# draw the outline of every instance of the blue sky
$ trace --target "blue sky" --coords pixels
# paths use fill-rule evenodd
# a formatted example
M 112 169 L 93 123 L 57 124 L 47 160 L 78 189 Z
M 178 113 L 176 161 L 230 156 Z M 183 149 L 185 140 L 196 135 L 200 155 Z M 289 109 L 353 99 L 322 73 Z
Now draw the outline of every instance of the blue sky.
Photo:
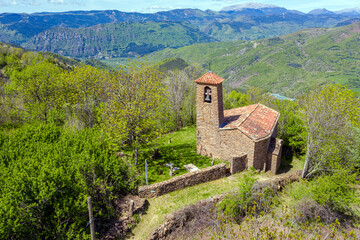
M 204 10 L 208 9 L 215 10 L 219 10 L 224 7 L 249 2 L 256 2 L 276 5 L 282 7 L 289 9 L 298 10 L 305 12 L 318 8 L 325 8 L 332 11 L 348 8 L 360 7 L 360 0 L 257 0 L 253 1 L 249 0 L 183 0 L 150 0 L 107 0 L 103 1 L 91 0 L 0 0 L 0 13 L 7 12 L 24 12 L 28 13 L 39 12 L 58 12 L 74 10 L 104 10 L 113 9 L 121 11 L 130 12 L 134 11 L 139 12 L 151 12 L 164 11 L 179 8 L 196 8 Z

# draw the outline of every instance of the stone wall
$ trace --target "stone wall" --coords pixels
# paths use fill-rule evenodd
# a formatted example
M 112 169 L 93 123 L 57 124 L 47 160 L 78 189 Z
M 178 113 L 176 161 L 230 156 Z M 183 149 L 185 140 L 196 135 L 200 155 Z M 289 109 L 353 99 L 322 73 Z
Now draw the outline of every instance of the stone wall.
M 266 170 L 266 166 L 268 157 L 268 149 L 270 138 L 269 136 L 268 138 L 260 140 L 256 142 L 255 143 L 255 148 L 254 152 L 253 165 L 249 165 L 249 167 L 253 166 L 256 169 L 262 170 Z
M 216 158 L 223 159 L 227 161 L 231 161 L 233 156 L 241 156 L 245 153 L 248 154 L 248 161 L 252 162 L 254 150 L 255 145 L 253 141 L 239 130 L 237 129 L 218 129 L 218 136 L 220 143 L 216 148 L 218 150 Z
M 143 198 L 150 198 L 159 196 L 168 193 L 185 188 L 185 187 L 190 186 L 222 178 L 226 176 L 226 164 L 220 164 L 193 172 L 174 177 L 168 180 L 150 185 L 144 186 L 140 186 L 138 190 L 139 192 L 139 196 Z
M 241 156 L 237 156 L 233 157 L 230 161 L 230 174 L 234 174 L 245 170 L 246 168 L 247 170 L 247 161 L 248 161 L 246 153 Z
M 267 169 L 272 170 L 270 171 L 275 175 L 281 163 L 281 158 L 282 144 L 282 140 L 277 138 L 276 141 L 275 149 L 270 153 L 268 155 L 267 165 Z

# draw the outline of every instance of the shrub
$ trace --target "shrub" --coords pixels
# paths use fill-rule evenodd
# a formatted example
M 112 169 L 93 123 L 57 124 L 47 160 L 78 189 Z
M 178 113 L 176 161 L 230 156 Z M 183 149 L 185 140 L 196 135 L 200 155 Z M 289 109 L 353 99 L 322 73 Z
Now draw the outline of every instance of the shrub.
M 32 239 L 72 239 L 80 237 L 80 233 L 88 221 L 88 217 L 86 197 L 91 195 L 93 203 L 94 216 L 99 227 L 101 222 L 114 216 L 113 198 L 120 195 L 125 194 L 135 188 L 137 180 L 131 170 L 133 168 L 110 152 L 106 142 L 102 141 L 100 132 L 94 129 L 88 129 L 78 132 L 71 132 L 52 124 L 25 125 L 17 129 L 0 134 L 0 239 L 27 239 L 30 235 Z M 81 235 L 88 238 L 88 230 Z
M 295 206 L 297 212 L 301 212 L 295 216 L 295 218 L 296 222 L 302 224 L 308 222 L 313 222 L 319 219 L 327 224 L 332 223 L 338 218 L 338 215 L 327 206 L 325 206 L 321 205 L 314 200 L 308 198 L 304 198 L 298 202 Z
M 304 216 L 297 217 L 297 221 L 301 222 L 304 221 L 312 221 L 319 217 L 322 221 L 327 223 L 332 222 L 336 219 L 340 219 L 349 216 L 355 216 L 355 213 L 351 207 L 353 205 L 359 205 L 359 199 L 356 194 L 355 190 L 352 186 L 355 182 L 355 175 L 348 174 L 343 172 L 337 172 L 331 175 L 324 175 L 310 181 L 304 181 L 293 183 L 286 189 L 289 194 L 295 201 L 294 207 Z
M 346 173 L 338 172 L 331 175 L 320 176 L 312 182 L 311 190 L 313 199 L 321 205 L 326 205 L 335 211 L 346 214 L 352 214 L 349 206 L 353 203 L 358 201 L 355 194 L 355 190 L 350 185 L 355 183 L 355 175 L 348 174 Z
M 247 215 L 262 215 L 269 212 L 272 208 L 275 202 L 275 191 L 270 187 L 266 187 L 259 190 L 261 191 L 254 191 L 253 187 L 256 180 L 256 178 L 252 178 L 252 173 L 248 173 L 243 175 L 240 181 L 239 191 L 235 194 L 229 195 L 219 204 L 219 209 L 227 216 L 238 222 Z

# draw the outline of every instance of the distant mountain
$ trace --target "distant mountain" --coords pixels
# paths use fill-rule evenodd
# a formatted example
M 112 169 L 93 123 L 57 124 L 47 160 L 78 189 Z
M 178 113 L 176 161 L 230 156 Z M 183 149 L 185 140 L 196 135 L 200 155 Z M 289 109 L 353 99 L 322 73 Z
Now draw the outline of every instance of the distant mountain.
M 360 13 L 360 7 L 356 7 L 358 8 L 353 8 L 345 9 L 338 11 L 334 12 L 337 14 L 339 14 L 351 16 L 358 16 Z
M 354 90 L 360 92 L 360 47 L 359 43 L 360 35 L 360 22 L 354 24 L 336 28 L 320 28 L 306 29 L 288 35 L 255 41 L 221 42 L 215 43 L 197 44 L 177 49 L 167 49 L 150 55 L 146 58 L 154 62 L 162 61 L 167 58 L 181 58 L 190 64 L 197 63 L 225 78 L 224 87 L 245 90 L 252 86 L 262 88 L 270 92 L 283 94 L 291 97 L 295 97 L 305 91 L 330 82 L 343 84 Z
M 253 2 L 249 2 L 251 3 L 246 3 L 225 7 L 219 12 L 241 12 L 245 14 L 249 14 L 258 12 L 262 14 L 263 15 L 276 14 L 280 14 L 287 13 L 290 11 L 285 8 L 276 6 L 277 5 L 264 4 Z M 258 11 L 253 11 L 255 10 L 260 10 Z
M 360 22 L 360 18 L 353 18 L 348 20 L 339 23 L 335 26 L 338 27 L 349 25 L 357 22 Z
M 194 44 L 194 43 L 211 42 L 212 39 L 189 24 L 185 22 L 174 22 L 168 21 L 166 22 L 155 22 L 133 23 L 129 22 L 106 24 L 102 24 L 86 28 L 66 28 L 58 27 L 47 30 L 36 35 L 28 42 L 24 46 L 30 49 L 34 49 L 37 51 L 45 51 L 54 52 L 66 56 L 70 56 L 80 58 L 85 58 L 94 57 L 98 59 L 120 57 L 133 57 L 139 55 L 143 55 L 167 48 L 176 48 Z
M 279 8 L 278 6 L 269 4 L 265 4 L 254 2 L 248 2 L 250 3 L 246 3 L 225 7 L 220 11 L 235 11 L 245 9 L 257 9 L 274 8 Z
M 345 10 L 339 14 L 324 10 L 315 10 L 307 14 L 272 5 L 249 3 L 224 8 L 220 12 L 209 10 L 204 11 L 197 9 L 179 9 L 154 13 L 128 13 L 115 10 L 97 11 L 77 11 L 53 13 L 42 13 L 24 14 L 6 13 L 0 14 L 0 41 L 14 43 L 32 49 L 43 51 L 52 51 L 64 54 L 69 54 L 69 56 L 86 58 L 95 56 L 99 58 L 105 57 L 141 55 L 167 47 L 175 48 L 199 42 L 218 41 L 253 40 L 279 36 L 307 28 L 320 27 L 330 27 L 335 25 L 360 16 L 355 10 Z M 105 37 L 111 35 L 116 24 L 127 23 L 127 33 L 133 36 L 138 36 L 145 41 L 130 41 L 118 31 L 110 40 Z M 183 29 L 177 32 L 174 26 L 171 28 L 173 32 L 167 27 L 165 38 L 171 42 L 167 42 L 159 36 L 160 42 L 156 43 L 154 38 L 155 32 L 165 34 L 164 29 L 158 28 L 153 30 L 154 24 L 149 23 L 156 23 L 160 26 L 166 22 L 178 23 L 176 28 Z M 95 31 L 101 31 L 103 36 L 98 36 Z M 151 29 L 144 29 L 147 25 Z M 77 31 L 80 36 L 75 37 Z M 175 43 L 175 39 L 179 44 Z
M 324 8 L 320 8 L 322 9 L 315 9 L 309 12 L 308 14 L 315 15 L 331 15 L 335 14 L 335 13 L 328 10 Z

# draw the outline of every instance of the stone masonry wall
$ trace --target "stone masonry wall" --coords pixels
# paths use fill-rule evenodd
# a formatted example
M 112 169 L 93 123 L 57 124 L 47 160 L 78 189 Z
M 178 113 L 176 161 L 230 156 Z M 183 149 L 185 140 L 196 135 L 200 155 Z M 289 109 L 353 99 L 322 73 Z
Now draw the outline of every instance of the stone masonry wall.
M 272 136 L 256 142 L 238 129 L 229 129 L 219 128 L 224 119 L 223 105 L 222 84 L 211 84 L 197 83 L 196 90 L 196 96 L 197 132 L 197 153 L 200 155 L 231 161 L 235 158 L 241 157 L 244 153 L 247 154 L 247 161 L 246 166 L 261 170 L 273 170 L 273 164 L 278 165 L 276 157 L 269 156 L 268 150 L 269 148 L 270 139 L 276 137 L 276 130 L 277 126 L 275 126 Z M 211 88 L 211 102 L 205 102 L 205 88 Z
M 139 196 L 143 198 L 150 198 L 155 197 L 191 186 L 202 183 L 222 178 L 226 176 L 226 164 L 222 163 L 214 166 L 205 168 L 198 171 L 192 172 L 175 177 L 168 180 L 150 185 L 144 186 L 140 186 L 138 190 L 139 192 Z
M 270 137 L 256 142 L 255 145 L 254 156 L 253 161 L 253 165 L 249 165 L 249 167 L 253 166 L 256 169 L 262 170 L 266 170 L 266 166 L 268 157 L 268 149 L 270 138 Z
M 219 127 L 223 120 L 222 90 L 222 84 L 212 85 L 214 84 L 204 84 L 198 83 L 196 93 L 197 103 L 196 107 L 197 121 L 197 153 L 205 156 L 212 157 L 216 154 L 216 148 L 219 144 L 219 140 L 217 136 Z M 211 103 L 205 102 L 204 99 L 204 90 L 208 86 L 211 90 Z
M 218 151 L 218 155 L 214 157 L 225 160 L 230 161 L 235 157 L 242 157 L 246 152 L 249 163 L 252 163 L 255 145 L 255 144 L 250 138 L 243 134 L 240 130 L 236 129 L 218 129 L 218 136 L 220 143 L 217 147 Z
M 241 156 L 237 156 L 233 157 L 230 161 L 230 174 L 234 174 L 245 170 L 247 167 L 247 155 L 245 154 Z
M 270 168 L 271 166 L 271 172 L 275 175 L 281 163 L 281 158 L 282 144 L 282 140 L 280 139 L 276 139 L 276 144 L 275 148 L 273 152 L 268 154 L 268 159 L 267 164 Z

